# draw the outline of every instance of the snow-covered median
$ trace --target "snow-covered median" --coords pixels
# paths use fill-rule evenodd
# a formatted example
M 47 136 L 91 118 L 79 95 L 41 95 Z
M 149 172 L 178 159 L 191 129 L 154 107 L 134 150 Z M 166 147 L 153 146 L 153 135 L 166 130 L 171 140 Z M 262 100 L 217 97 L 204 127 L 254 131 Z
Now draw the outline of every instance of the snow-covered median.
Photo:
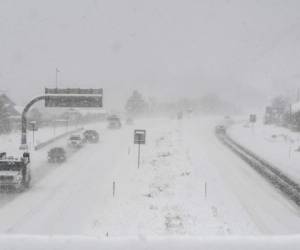
M 106 203 L 97 213 L 95 225 L 90 233 L 94 235 L 123 236 L 129 236 L 138 234 L 146 235 L 230 235 L 239 232 L 239 234 L 256 234 L 257 230 L 245 213 L 241 209 L 233 198 L 224 187 L 220 177 L 215 175 L 213 168 L 202 153 L 203 147 L 197 139 L 198 121 L 185 121 L 157 120 L 138 121 L 138 128 L 147 128 L 147 144 L 141 147 L 141 167 L 137 169 L 137 147 L 131 144 L 124 154 L 118 154 L 118 159 L 114 160 L 114 165 L 120 166 L 115 174 L 116 192 L 115 197 Z M 133 140 L 130 132 L 129 140 Z M 207 189 L 205 195 L 205 184 Z

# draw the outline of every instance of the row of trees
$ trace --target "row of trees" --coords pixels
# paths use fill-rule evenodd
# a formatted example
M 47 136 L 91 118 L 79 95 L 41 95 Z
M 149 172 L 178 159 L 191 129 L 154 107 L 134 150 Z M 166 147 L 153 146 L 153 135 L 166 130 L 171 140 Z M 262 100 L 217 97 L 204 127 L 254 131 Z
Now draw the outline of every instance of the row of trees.
M 293 110 L 292 107 L 292 102 L 288 97 L 282 95 L 278 96 L 277 96 L 271 100 L 271 102 L 270 106 L 266 107 L 265 118 L 265 124 L 274 124 L 289 127 L 295 130 L 300 130 L 300 110 Z
M 199 98 L 191 99 L 180 99 L 175 101 L 169 102 L 158 102 L 153 98 L 149 98 L 147 102 L 142 95 L 142 94 L 135 90 L 131 95 L 127 101 L 125 108 L 126 114 L 133 117 L 140 116 L 146 114 L 175 114 L 179 112 L 190 112 L 191 110 L 195 112 L 214 114 L 236 114 L 242 111 L 233 104 L 225 101 L 216 94 L 210 94 L 203 96 Z
M 266 107 L 265 116 L 265 124 L 274 124 L 287 126 L 292 123 L 291 122 L 292 118 L 291 113 L 291 101 L 285 96 L 282 95 L 274 97 L 271 101 L 271 102 L 270 106 Z

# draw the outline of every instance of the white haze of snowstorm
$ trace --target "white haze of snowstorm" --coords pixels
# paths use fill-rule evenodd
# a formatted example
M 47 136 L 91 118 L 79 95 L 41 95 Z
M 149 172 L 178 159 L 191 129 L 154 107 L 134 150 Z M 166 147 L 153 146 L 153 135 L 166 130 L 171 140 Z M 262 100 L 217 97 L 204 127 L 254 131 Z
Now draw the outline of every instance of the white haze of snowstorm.
M 162 99 L 171 99 L 183 97 L 198 97 L 214 91 L 224 99 L 233 100 L 238 104 L 259 106 L 275 94 L 283 92 L 294 96 L 296 85 L 299 81 L 299 17 L 299 1 L 232 1 L 228 0 L 212 1 L 180 1 L 166 0 L 142 1 L 138 0 L 124 1 L 103 1 L 99 0 L 83 1 L 43 1 L 29 0 L 25 2 L 2 0 L 0 4 L 0 26 L 1 30 L 0 63 L 0 90 L 6 90 L 10 96 L 20 104 L 27 102 L 30 97 L 40 94 L 45 86 L 55 87 L 55 69 L 59 68 L 59 87 L 103 87 L 105 91 L 105 103 L 109 106 L 120 108 L 133 89 L 140 89 L 147 97 L 152 96 Z

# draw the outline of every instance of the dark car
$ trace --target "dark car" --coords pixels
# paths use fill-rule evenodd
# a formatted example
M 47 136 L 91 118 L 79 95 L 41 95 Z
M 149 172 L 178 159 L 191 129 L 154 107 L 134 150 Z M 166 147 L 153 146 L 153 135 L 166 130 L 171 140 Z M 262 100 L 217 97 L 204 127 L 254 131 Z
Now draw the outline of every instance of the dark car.
M 93 130 L 86 130 L 83 134 L 85 141 L 89 143 L 97 143 L 99 140 L 99 135 L 97 131 Z
M 216 134 L 225 134 L 226 132 L 226 127 L 223 125 L 220 125 L 216 126 L 215 130 Z
M 48 153 L 48 162 L 53 163 L 60 163 L 65 161 L 66 159 L 66 153 L 64 149 L 65 148 L 59 147 L 54 147 L 56 148 L 52 148 Z
M 118 129 L 122 127 L 122 125 L 121 121 L 119 117 L 115 115 L 113 115 L 107 118 L 108 122 L 108 128 L 111 129 Z

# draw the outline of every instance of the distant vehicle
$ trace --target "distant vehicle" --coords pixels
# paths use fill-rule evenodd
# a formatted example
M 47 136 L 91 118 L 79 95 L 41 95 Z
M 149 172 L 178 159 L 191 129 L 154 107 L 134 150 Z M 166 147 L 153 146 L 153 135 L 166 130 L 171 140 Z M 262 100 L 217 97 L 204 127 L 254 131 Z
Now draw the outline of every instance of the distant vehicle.
M 226 132 L 226 127 L 223 125 L 220 125 L 216 126 L 215 130 L 216 134 L 225 134 Z
M 30 157 L 29 153 L 24 153 L 22 157 L 18 158 L 12 157 L 7 157 L 5 152 L 0 153 L 0 188 L 12 188 L 10 187 L 16 188 L 16 189 L 21 191 L 27 188 L 29 188 L 31 179 L 30 166 Z
M 27 126 L 28 130 L 31 131 L 38 131 L 39 127 L 35 124 L 36 125 L 32 125 L 32 123 L 29 123 L 29 126 Z
M 51 163 L 60 163 L 66 161 L 66 150 L 65 152 L 64 148 L 60 147 L 55 147 L 51 149 L 48 153 L 48 162 Z
M 133 124 L 133 119 L 129 117 L 129 118 L 126 119 L 126 124 L 131 125 Z
M 177 115 L 177 119 L 180 120 L 183 118 L 183 112 L 178 112 Z
M 83 137 L 82 139 L 81 135 L 71 135 L 69 138 L 68 142 L 68 146 L 75 148 L 81 148 L 83 146 L 84 142 Z
M 97 143 L 99 140 L 99 135 L 97 131 L 93 130 L 86 130 L 85 132 L 84 130 L 83 137 L 84 135 L 84 140 L 89 143 Z
M 118 129 L 122 127 L 122 125 L 121 121 L 119 117 L 115 115 L 111 115 L 113 116 L 108 117 L 108 128 L 113 129 Z

